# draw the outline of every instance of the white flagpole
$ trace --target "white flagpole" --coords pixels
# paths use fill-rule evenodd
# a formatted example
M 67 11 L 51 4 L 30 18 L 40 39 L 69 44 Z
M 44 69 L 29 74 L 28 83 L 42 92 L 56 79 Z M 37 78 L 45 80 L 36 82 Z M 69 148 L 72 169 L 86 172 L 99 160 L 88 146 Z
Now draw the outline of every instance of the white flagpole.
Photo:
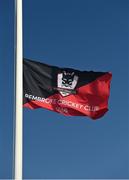
M 22 134 L 23 128 L 22 130 L 23 122 L 23 101 L 23 56 L 22 31 L 22 0 L 15 0 L 16 6 L 15 4 L 16 12 L 16 79 L 16 86 L 15 93 L 16 91 L 15 100 L 15 153 L 14 178 L 16 180 L 22 180 L 22 149 L 23 144 L 22 139 L 23 135 Z

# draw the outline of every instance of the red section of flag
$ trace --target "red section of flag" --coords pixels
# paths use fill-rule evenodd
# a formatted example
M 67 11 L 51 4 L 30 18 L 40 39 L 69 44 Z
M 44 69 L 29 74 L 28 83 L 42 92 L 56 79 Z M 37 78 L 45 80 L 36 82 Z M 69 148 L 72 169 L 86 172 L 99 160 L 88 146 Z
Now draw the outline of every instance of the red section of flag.
M 64 97 L 59 93 L 50 96 L 42 101 L 33 100 L 23 105 L 26 107 L 32 109 L 40 108 L 44 108 L 63 114 L 69 116 L 87 116 L 93 118 L 91 119 L 96 119 L 102 117 L 108 110 L 108 101 L 110 90 L 110 85 L 111 77 L 112 77 L 111 73 L 106 73 L 106 74 L 98 78 L 94 81 L 86 85 L 82 86 L 75 90 L 78 92 L 75 94 L 69 95 L 65 97 Z

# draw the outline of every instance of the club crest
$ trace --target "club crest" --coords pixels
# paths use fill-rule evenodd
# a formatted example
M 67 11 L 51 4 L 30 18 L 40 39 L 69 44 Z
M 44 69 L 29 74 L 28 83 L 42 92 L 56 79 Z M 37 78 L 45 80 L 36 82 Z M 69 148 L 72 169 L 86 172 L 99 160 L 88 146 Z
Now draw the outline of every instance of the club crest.
M 57 89 L 62 96 L 67 96 L 71 94 L 75 94 L 76 93 L 75 88 L 77 84 L 78 80 L 78 76 L 74 74 L 76 73 L 75 72 L 71 72 L 63 71 L 63 72 L 58 74 L 57 79 L 57 87 L 58 85 Z

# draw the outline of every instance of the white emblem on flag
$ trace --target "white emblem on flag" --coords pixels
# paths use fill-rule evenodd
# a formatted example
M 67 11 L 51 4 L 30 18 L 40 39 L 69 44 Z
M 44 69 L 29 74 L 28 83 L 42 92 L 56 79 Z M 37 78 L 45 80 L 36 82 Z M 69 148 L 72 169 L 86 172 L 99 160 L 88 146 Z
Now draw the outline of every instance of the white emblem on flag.
M 62 96 L 67 96 L 71 94 L 75 94 L 76 90 L 75 92 L 75 88 L 77 84 L 78 80 L 78 76 L 74 74 L 76 73 L 72 72 L 69 72 L 63 71 L 63 72 L 58 74 L 57 79 L 57 84 L 58 88 L 57 89 L 60 93 Z

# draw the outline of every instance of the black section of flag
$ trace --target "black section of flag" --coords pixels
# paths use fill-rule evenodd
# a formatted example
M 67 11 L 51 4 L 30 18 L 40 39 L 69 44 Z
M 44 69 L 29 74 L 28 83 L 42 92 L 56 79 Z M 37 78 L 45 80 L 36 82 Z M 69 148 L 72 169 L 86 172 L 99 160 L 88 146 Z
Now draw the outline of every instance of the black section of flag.
M 59 92 L 62 96 L 66 96 L 70 94 L 74 94 L 76 93 L 76 89 L 80 87 L 90 83 L 95 80 L 99 77 L 104 75 L 106 73 L 104 72 L 82 71 L 70 68 L 61 68 L 34 61 L 26 59 L 24 59 L 24 74 L 23 72 L 24 78 L 24 104 L 28 102 L 28 98 L 25 98 L 25 94 L 32 94 L 40 97 L 47 98 Z

